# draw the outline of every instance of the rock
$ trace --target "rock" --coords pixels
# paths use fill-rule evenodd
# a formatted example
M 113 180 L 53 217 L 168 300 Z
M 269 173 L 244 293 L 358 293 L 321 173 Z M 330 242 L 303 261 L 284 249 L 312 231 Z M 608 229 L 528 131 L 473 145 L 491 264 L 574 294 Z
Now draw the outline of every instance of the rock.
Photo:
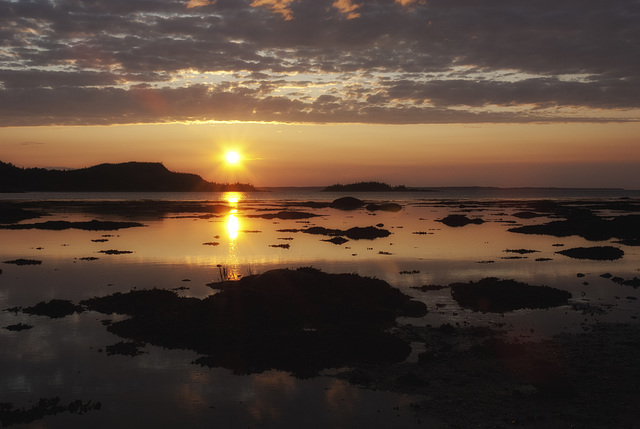
M 464 215 L 450 215 L 440 220 L 438 220 L 448 226 L 453 227 L 460 227 L 465 226 L 469 224 L 481 224 L 485 222 L 481 218 L 471 219 Z
M 119 336 L 163 347 L 194 350 L 202 356 L 194 362 L 202 365 L 228 368 L 239 374 L 253 373 L 273 369 L 288 371 L 299 377 L 311 377 L 326 368 L 358 366 L 374 363 L 402 362 L 411 351 L 409 344 L 389 332 L 398 316 L 423 316 L 427 308 L 421 303 L 412 304 L 410 298 L 383 281 L 351 274 L 328 274 L 312 268 L 301 268 L 296 270 L 278 269 L 232 281 L 213 283 L 208 286 L 221 291 L 204 299 L 180 297 L 173 292 L 161 290 L 132 291 L 126 294 L 118 293 L 81 302 L 90 309 L 109 314 L 113 313 L 128 314 L 130 318 L 113 323 L 106 328 Z
M 450 285 L 452 298 L 457 301 L 460 306 L 477 311 L 498 313 L 526 308 L 536 309 L 554 307 L 567 304 L 572 295 L 568 292 L 546 286 L 534 286 L 512 280 L 505 280 L 489 277 L 476 282 L 460 283 L 454 283 Z
M 615 217 L 611 219 L 603 219 L 587 211 L 574 210 L 568 214 L 566 219 L 554 221 L 545 224 L 529 225 L 511 228 L 507 231 L 519 233 L 528 234 L 550 235 L 558 237 L 564 237 L 573 235 L 577 235 L 591 241 L 608 240 L 612 238 L 617 238 L 622 240 L 626 243 L 633 243 L 640 239 L 640 215 L 628 215 Z
M 34 327 L 31 325 L 20 323 L 11 325 L 5 327 L 5 329 L 12 331 L 19 331 L 31 329 Z
M 354 210 L 362 207 L 366 204 L 363 201 L 354 197 L 344 197 L 336 199 L 329 205 L 333 208 L 343 210 Z
M 246 217 L 252 218 L 275 219 L 287 220 L 300 219 L 305 219 L 314 217 L 318 217 L 319 215 L 311 213 L 292 211 L 281 211 L 277 213 L 262 214 L 258 215 L 247 215 Z
M 7 264 L 12 264 L 20 266 L 27 265 L 41 265 L 42 261 L 38 260 L 26 259 L 21 259 L 23 258 L 19 259 L 7 261 L 3 261 Z
M 343 237 L 337 236 L 330 239 L 322 240 L 323 241 L 330 242 L 337 245 L 341 245 L 349 241 L 349 240 Z
M 354 227 L 347 230 L 331 229 L 320 227 L 311 227 L 300 231 L 310 234 L 333 236 L 345 236 L 351 239 L 372 239 L 390 236 L 390 231 L 383 229 L 379 229 L 370 225 L 369 227 Z
M 31 307 L 23 308 L 21 312 L 34 315 L 43 315 L 52 318 L 61 318 L 71 314 L 83 312 L 83 308 L 74 304 L 67 300 L 54 299 L 48 302 L 41 302 Z
M 402 206 L 396 203 L 392 203 L 374 204 L 370 204 L 366 205 L 366 210 L 371 211 L 381 211 L 394 212 L 398 212 L 402 210 Z
M 40 217 L 40 214 L 33 212 L 25 210 L 11 203 L 0 202 L 0 224 L 4 224 L 15 223 L 24 220 L 36 218 Z
M 533 212 L 527 211 L 526 211 L 524 212 L 518 212 L 513 214 L 512 216 L 522 219 L 528 219 L 545 216 L 547 215 L 543 214 Z
M 618 248 L 611 246 L 598 246 L 594 247 L 581 247 L 568 249 L 556 252 L 556 253 L 573 258 L 578 259 L 601 260 L 614 260 L 622 258 L 624 254 L 624 251 Z
M 97 252 L 99 253 L 103 253 L 109 255 L 113 255 L 130 254 L 134 252 L 132 251 L 123 251 L 112 249 L 108 249 L 110 250 L 104 250 Z
M 54 230 L 58 231 L 70 229 L 75 229 L 93 231 L 106 231 L 124 229 L 122 228 L 141 227 L 146 225 L 136 222 L 126 222 L 104 221 L 93 220 L 86 222 L 53 221 L 28 224 L 4 225 L 0 225 L 0 229 L 7 229 L 18 230 L 27 229 L 50 230 Z
M 146 345 L 143 343 L 132 341 L 134 342 L 124 342 L 122 341 L 115 344 L 106 346 L 106 352 L 107 356 L 117 355 L 132 356 L 132 357 L 147 353 L 149 352 L 139 350 Z

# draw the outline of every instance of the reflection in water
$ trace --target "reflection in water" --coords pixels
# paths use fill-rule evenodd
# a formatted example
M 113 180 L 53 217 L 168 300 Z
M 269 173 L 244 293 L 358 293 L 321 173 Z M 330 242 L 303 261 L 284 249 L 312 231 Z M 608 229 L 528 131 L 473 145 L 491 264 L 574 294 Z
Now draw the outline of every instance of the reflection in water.
M 227 229 L 229 241 L 229 253 L 226 265 L 227 280 L 236 280 L 240 278 L 238 258 L 238 245 L 237 241 L 240 228 L 240 221 L 238 217 L 238 206 L 239 202 L 242 198 L 242 194 L 238 192 L 227 192 L 223 194 L 223 199 L 227 201 L 231 208 L 227 221 Z
M 239 192 L 226 192 L 222 195 L 222 199 L 228 202 L 232 207 L 233 208 L 237 208 L 238 202 L 243 198 L 243 194 Z
M 235 240 L 237 239 L 240 226 L 239 220 L 237 216 L 237 210 L 233 209 L 230 213 L 227 220 L 227 224 L 228 236 L 231 244 L 235 244 Z

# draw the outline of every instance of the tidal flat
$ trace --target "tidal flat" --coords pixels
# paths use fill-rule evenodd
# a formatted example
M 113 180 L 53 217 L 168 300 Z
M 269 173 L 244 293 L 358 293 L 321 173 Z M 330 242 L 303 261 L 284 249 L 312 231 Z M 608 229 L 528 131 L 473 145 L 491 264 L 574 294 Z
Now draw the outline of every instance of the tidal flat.
M 0 425 L 22 427 L 214 427 L 431 427 L 635 427 L 640 419 L 635 403 L 640 395 L 639 343 L 640 199 L 636 197 L 518 197 L 440 198 L 436 193 L 340 194 L 305 192 L 297 195 L 218 193 L 184 197 L 130 196 L 78 198 L 36 198 L 3 196 L 0 232 Z

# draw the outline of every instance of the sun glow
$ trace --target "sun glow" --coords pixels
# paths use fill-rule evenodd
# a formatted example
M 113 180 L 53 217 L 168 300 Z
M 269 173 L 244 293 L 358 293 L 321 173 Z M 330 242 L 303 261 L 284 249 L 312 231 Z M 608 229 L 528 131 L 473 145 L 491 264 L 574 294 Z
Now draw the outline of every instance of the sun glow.
M 227 152 L 226 152 L 224 157 L 227 164 L 234 165 L 239 163 L 241 159 L 241 155 L 236 151 L 229 151 Z

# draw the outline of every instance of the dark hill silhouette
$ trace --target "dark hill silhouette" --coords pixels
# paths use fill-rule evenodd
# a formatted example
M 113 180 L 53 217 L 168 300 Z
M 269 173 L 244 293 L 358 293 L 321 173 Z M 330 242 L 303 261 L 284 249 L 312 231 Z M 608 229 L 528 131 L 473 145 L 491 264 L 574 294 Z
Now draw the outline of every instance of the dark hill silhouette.
M 167 192 L 214 191 L 256 191 L 252 185 L 239 183 L 231 184 L 223 184 L 208 182 L 198 175 L 187 173 L 179 173 L 170 171 L 161 163 L 131 162 L 116 164 L 102 164 L 86 168 L 74 170 L 51 170 L 40 168 L 21 168 L 0 161 L 0 192 L 43 191 L 56 191 L 117 192 Z
M 385 183 L 371 181 L 369 182 L 361 182 L 343 185 L 344 184 L 335 184 L 322 189 L 326 192 L 383 192 L 404 191 L 408 191 L 412 190 L 402 185 L 393 187 Z

